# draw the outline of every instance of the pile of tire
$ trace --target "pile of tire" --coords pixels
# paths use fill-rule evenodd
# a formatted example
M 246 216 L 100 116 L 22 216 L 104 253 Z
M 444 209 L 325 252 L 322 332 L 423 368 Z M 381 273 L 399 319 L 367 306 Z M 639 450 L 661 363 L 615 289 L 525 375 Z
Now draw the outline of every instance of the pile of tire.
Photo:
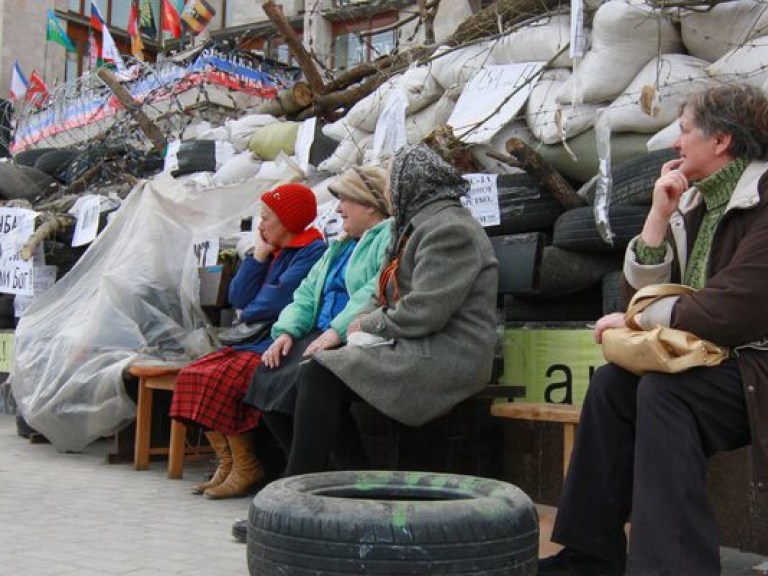
M 253 576 L 366 575 L 372 576 L 449 574 L 456 575 L 532 576 L 536 574 L 538 551 L 538 517 L 530 498 L 518 488 L 506 482 L 471 476 L 417 472 L 365 471 L 345 471 L 294 476 L 273 482 L 260 491 L 252 501 L 249 512 L 247 539 L 248 572 Z
M 489 236 L 536 231 L 543 232 L 548 240 L 542 255 L 536 289 L 528 293 L 517 293 L 504 299 L 504 312 L 506 323 L 544 323 L 591 322 L 605 314 L 623 309 L 619 286 L 624 253 L 629 241 L 641 231 L 651 203 L 653 186 L 663 163 L 676 156 L 672 150 L 667 149 L 644 154 L 613 167 L 610 201 L 605 211 L 613 238 L 610 244 L 601 237 L 595 217 L 596 184 L 594 179 L 579 191 L 584 205 L 566 210 L 559 201 L 536 187 L 527 175 L 514 175 L 515 182 L 527 182 L 526 186 L 510 186 L 510 176 L 499 176 L 500 225 L 486 228 Z

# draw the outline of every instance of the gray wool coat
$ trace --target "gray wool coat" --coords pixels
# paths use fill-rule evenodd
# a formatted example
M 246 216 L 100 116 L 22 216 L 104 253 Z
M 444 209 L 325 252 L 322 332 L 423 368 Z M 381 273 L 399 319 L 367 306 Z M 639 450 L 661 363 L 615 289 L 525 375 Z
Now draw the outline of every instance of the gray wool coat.
M 374 301 L 361 322 L 363 331 L 392 340 L 391 344 L 368 347 L 347 346 L 315 353 L 313 358 L 333 372 L 364 400 L 387 416 L 408 425 L 421 425 L 449 411 L 454 405 L 483 388 L 490 376 L 496 336 L 497 262 L 491 245 L 483 229 L 457 200 L 437 200 L 423 207 L 411 220 L 412 229 L 401 257 L 397 275 L 400 297 L 396 303 L 388 295 L 386 307 Z

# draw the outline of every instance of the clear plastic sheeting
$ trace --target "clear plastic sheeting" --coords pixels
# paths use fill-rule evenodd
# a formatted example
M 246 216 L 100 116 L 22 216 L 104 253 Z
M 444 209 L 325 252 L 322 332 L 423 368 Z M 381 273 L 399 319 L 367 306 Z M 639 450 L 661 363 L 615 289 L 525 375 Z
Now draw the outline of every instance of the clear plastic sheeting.
M 211 237 L 231 235 L 239 230 L 240 220 L 254 215 L 260 194 L 282 181 L 294 179 L 295 174 L 287 170 L 284 175 L 274 174 L 272 179 L 251 179 L 234 186 L 203 189 L 182 184 L 164 173 L 152 181 L 142 181 L 134 188 L 119 211 L 66 276 L 35 300 L 17 326 L 11 384 L 18 410 L 31 427 L 45 435 L 59 451 L 78 451 L 100 437 L 115 433 L 135 418 L 135 406 L 123 388 L 124 371 L 139 358 L 178 362 L 186 362 L 212 350 L 206 319 L 199 303 L 199 277 L 192 243 Z
M 614 234 L 611 229 L 609 218 L 609 209 L 611 202 L 612 183 L 611 162 L 611 150 L 610 145 L 611 133 L 605 115 L 600 114 L 595 127 L 597 152 L 599 158 L 595 197 L 593 203 L 593 210 L 597 229 L 602 240 L 613 247 Z

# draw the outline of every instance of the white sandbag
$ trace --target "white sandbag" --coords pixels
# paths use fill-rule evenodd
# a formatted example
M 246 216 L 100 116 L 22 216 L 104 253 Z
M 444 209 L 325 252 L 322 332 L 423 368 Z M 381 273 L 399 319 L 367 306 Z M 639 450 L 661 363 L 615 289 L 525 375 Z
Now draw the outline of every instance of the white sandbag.
M 420 111 L 405 118 L 406 136 L 408 144 L 415 144 L 420 142 L 438 127 L 447 121 L 455 105 L 456 102 L 447 97 L 441 99 L 430 106 Z
M 714 5 L 706 11 L 682 11 L 680 15 L 681 35 L 684 46 L 691 55 L 712 62 L 716 61 L 730 51 L 751 39 L 768 34 L 768 6 L 764 0 L 735 0 Z
M 208 130 L 197 131 L 196 135 L 194 139 L 201 140 L 211 140 L 230 141 L 231 135 L 228 127 L 225 125 L 213 128 L 209 128 Z
M 705 73 L 709 63 L 704 60 L 691 56 L 679 54 L 672 54 L 652 59 L 640 72 L 623 93 L 612 102 L 604 112 L 604 120 L 613 132 L 626 132 L 653 133 L 668 125 L 679 116 L 679 107 L 690 95 L 713 85 L 715 81 Z
M 680 128 L 678 120 L 675 120 L 669 125 L 658 132 L 648 140 L 646 145 L 649 152 L 663 149 L 670 148 L 680 135 Z
M 765 65 L 768 60 L 768 34 L 749 41 L 745 44 L 730 51 L 718 60 L 709 66 L 707 70 L 709 74 L 720 82 L 744 82 L 760 88 L 768 79 L 768 69 Z
M 562 52 L 550 65 L 554 68 L 572 67 L 572 59 L 567 48 L 570 42 L 570 16 L 565 14 L 546 16 L 537 22 L 516 30 L 494 41 L 491 48 L 492 57 L 496 64 L 503 64 L 521 62 L 548 61 L 562 50 Z
M 258 174 L 261 166 L 261 161 L 247 150 L 234 155 L 213 174 L 213 182 L 217 185 L 222 186 L 239 183 Z
M 679 53 L 682 49 L 679 34 L 670 20 L 660 12 L 643 3 L 633 3 L 623 0 L 613 0 L 602 5 L 596 12 L 593 23 L 591 47 L 570 78 L 562 86 L 557 100 L 562 103 L 581 102 L 596 103 L 611 100 L 620 94 L 648 61 L 658 54 Z
M 476 11 L 473 7 L 474 2 L 470 0 L 453 0 L 450 2 L 444 2 L 438 3 L 437 10 L 434 19 L 434 24 L 433 29 L 436 44 L 440 44 L 446 41 L 453 35 L 460 24 L 475 13 Z M 406 37 L 401 33 L 400 38 L 410 37 L 410 34 Z
M 230 139 L 236 151 L 240 152 L 246 149 L 251 138 L 256 129 L 279 121 L 277 118 L 269 114 L 250 114 L 234 120 L 227 120 L 225 124 L 229 130 L 230 134 Z
M 355 128 L 349 125 L 346 116 L 332 123 L 324 125 L 321 129 L 323 134 L 328 137 L 340 142 L 352 134 L 355 130 Z
M 335 176 L 326 177 L 316 183 L 310 185 L 315 195 L 318 206 L 334 200 L 333 196 L 328 189 L 328 185 L 334 181 L 338 177 L 334 175 Z
M 385 82 L 381 85 L 373 92 L 356 103 L 349 111 L 345 117 L 346 122 L 349 126 L 372 133 L 375 130 L 376 122 L 381 111 L 386 102 L 387 95 L 395 85 L 397 79 L 393 78 Z
M 207 132 L 213 129 L 213 127 L 210 122 L 204 120 L 200 121 L 194 121 L 184 129 L 181 136 L 181 140 L 187 140 L 198 139 L 199 135 Z
M 439 99 L 445 91 L 436 80 L 431 66 L 427 65 L 423 65 L 408 70 L 397 78 L 397 84 L 402 89 L 405 94 L 407 101 L 406 115 L 413 114 L 425 108 Z
M 552 144 L 577 135 L 589 129 L 594 125 L 598 104 L 559 104 L 556 100 L 562 86 L 572 74 L 568 69 L 559 68 L 544 71 L 532 90 L 529 96 L 526 109 L 526 121 L 535 138 L 546 144 Z
M 473 77 L 479 69 L 486 65 L 495 64 L 491 56 L 492 43 L 479 43 L 456 49 L 446 46 L 440 46 L 433 55 L 431 71 L 438 83 L 446 90 L 453 90 L 455 95 L 456 90 L 460 91 L 469 79 Z
M 373 135 L 362 131 L 357 131 L 357 138 L 350 137 L 341 142 L 333 154 L 318 166 L 318 170 L 326 172 L 339 173 L 352 166 L 360 164 L 366 150 L 371 147 L 373 139 Z

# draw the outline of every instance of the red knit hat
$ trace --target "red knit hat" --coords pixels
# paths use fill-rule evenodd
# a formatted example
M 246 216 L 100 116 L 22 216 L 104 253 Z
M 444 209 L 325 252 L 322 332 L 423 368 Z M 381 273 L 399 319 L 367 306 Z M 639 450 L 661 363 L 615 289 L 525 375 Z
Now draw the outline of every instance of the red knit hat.
M 296 183 L 290 183 L 279 186 L 274 189 L 263 194 L 261 199 L 269 208 L 273 210 L 280 221 L 287 230 L 293 233 L 303 232 L 317 216 L 317 207 L 315 195 L 309 187 Z

